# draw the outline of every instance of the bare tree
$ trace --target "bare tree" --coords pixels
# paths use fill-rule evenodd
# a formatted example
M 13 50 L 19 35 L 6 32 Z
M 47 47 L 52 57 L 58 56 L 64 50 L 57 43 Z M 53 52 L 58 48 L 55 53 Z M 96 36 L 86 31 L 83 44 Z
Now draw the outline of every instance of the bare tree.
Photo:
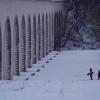
M 95 25 L 97 24 L 97 26 L 100 26 L 100 9 L 99 11 L 97 4 L 98 6 L 98 0 L 69 0 L 69 5 L 67 5 L 66 10 L 65 17 L 65 21 L 64 21 L 65 23 L 63 28 L 62 41 L 62 47 L 66 47 L 65 46 L 68 40 L 72 33 L 73 34 L 78 34 L 80 37 L 82 42 L 83 40 L 83 38 L 80 32 L 80 30 L 83 26 L 86 30 L 88 30 L 87 23 L 91 24 L 90 23 L 92 22 L 88 20 L 88 17 L 92 18 L 93 17 L 92 13 L 94 13 L 95 17 L 94 19 L 96 24 Z M 70 11 L 72 15 L 72 19 L 70 19 L 74 21 L 70 24 L 69 22 L 68 24 L 68 19 L 69 15 Z

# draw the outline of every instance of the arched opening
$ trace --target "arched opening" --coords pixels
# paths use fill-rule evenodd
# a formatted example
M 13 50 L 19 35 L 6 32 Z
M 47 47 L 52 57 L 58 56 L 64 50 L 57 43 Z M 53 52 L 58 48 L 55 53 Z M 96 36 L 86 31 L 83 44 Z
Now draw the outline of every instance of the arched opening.
M 19 75 L 19 28 L 18 17 L 16 15 L 14 22 L 14 32 L 13 36 L 14 48 L 14 60 L 13 58 L 14 62 L 13 64 L 14 70 L 14 74 Z
M 27 21 L 27 27 L 26 40 L 26 56 L 25 60 L 26 66 L 25 64 L 26 68 L 28 67 L 29 69 L 31 66 L 31 19 L 29 14 Z
M 22 16 L 21 25 L 20 38 L 19 42 L 20 40 L 20 56 L 19 54 L 20 58 L 19 62 L 20 60 L 20 71 L 26 71 L 25 64 L 25 43 L 26 45 L 25 40 L 25 33 L 26 35 L 25 26 L 25 19 L 24 15 Z
M 4 37 L 4 47 L 5 45 L 4 49 L 5 48 L 4 52 L 5 50 L 4 54 L 5 52 L 5 60 L 6 60 L 4 65 L 5 69 L 5 79 L 9 79 L 7 80 L 11 79 L 11 29 L 9 17 L 8 17 L 5 24 Z
M 2 77 L 2 37 L 1 28 L 1 24 L 0 26 L 0 80 Z

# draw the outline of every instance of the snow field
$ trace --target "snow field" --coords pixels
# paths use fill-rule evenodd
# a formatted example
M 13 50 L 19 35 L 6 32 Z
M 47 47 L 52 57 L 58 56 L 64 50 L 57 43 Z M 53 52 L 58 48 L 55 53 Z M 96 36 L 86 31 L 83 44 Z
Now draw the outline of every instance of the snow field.
M 0 100 L 99 100 L 100 98 L 100 91 L 99 86 L 100 88 L 100 80 L 97 80 L 97 72 L 100 68 L 100 51 L 98 50 L 79 50 L 75 51 L 65 51 L 59 52 L 58 56 L 56 51 L 51 53 L 36 64 L 32 66 L 34 67 L 26 70 L 28 71 L 24 73 L 21 73 L 21 76 L 15 76 L 13 81 L 0 81 Z M 91 80 L 90 80 L 88 76 L 86 75 L 88 72 L 90 67 L 92 67 L 94 72 L 93 78 L 95 79 Z M 35 73 L 34 77 L 30 75 L 33 73 Z M 40 69 L 40 72 L 37 72 L 37 69 Z M 43 68 L 40 66 L 44 65 L 45 67 Z M 47 63 L 45 62 L 49 61 L 49 63 Z M 56 57 L 53 56 L 57 55 L 56 56 Z M 52 58 L 52 60 L 49 59 Z

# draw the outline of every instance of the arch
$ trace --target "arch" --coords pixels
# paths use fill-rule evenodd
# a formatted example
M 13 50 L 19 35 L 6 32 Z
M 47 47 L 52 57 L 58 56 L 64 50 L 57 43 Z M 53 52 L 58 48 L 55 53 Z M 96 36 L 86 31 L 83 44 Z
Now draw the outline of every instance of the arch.
M 0 80 L 2 77 L 2 37 L 1 28 L 1 24 L 0 26 Z
M 33 25 L 32 30 L 33 28 L 33 32 L 31 34 L 31 65 L 36 63 L 37 62 L 36 57 L 36 17 L 34 13 L 33 20 L 33 24 L 32 22 Z
M 19 41 L 20 43 L 20 53 L 19 51 L 20 55 L 19 53 L 20 58 L 18 59 L 20 59 L 19 62 L 20 67 L 20 71 L 26 71 L 25 64 L 25 43 L 26 45 L 25 40 L 25 36 L 26 32 L 25 25 L 25 18 L 23 14 L 21 21 L 20 35 Z
M 13 40 L 13 44 L 14 42 L 13 47 L 14 51 L 13 56 L 14 59 L 13 60 L 14 74 L 17 75 L 19 75 L 19 24 L 17 15 L 16 14 L 14 21 L 14 29 Z
M 4 68 L 5 66 L 4 72 L 5 76 L 4 74 L 4 79 L 6 79 L 10 80 L 12 76 L 11 75 L 11 31 L 10 20 L 8 16 L 5 24 L 4 35 L 4 47 L 5 59 L 4 57 L 5 61 Z

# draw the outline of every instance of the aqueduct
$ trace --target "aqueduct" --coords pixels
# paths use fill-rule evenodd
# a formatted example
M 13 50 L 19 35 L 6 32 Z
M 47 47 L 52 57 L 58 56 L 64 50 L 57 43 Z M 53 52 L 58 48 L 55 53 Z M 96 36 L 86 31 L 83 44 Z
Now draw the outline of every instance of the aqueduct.
M 0 79 L 13 79 L 13 76 L 16 75 L 20 75 L 20 72 L 25 71 L 27 70 L 25 69 L 32 67 L 32 64 L 34 64 L 43 57 L 45 57 L 50 52 L 54 50 L 55 43 L 57 38 L 57 34 L 60 34 L 63 20 L 63 2 L 61 1 L 58 2 L 54 1 L 38 1 L 26 0 L 28 1 L 22 0 L 18 1 L 12 0 L 1 0 L 0 3 Z

